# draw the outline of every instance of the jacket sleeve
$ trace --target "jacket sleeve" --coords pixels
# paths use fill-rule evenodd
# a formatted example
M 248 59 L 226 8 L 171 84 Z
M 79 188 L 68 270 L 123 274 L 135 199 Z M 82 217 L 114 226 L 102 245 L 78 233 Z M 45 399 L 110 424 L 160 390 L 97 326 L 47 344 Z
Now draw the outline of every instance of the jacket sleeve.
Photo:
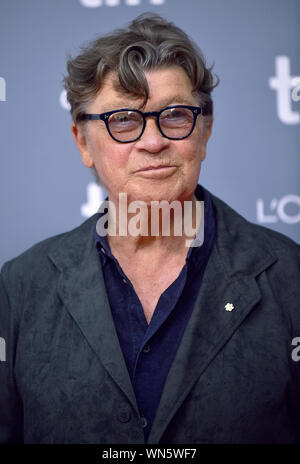
M 14 376 L 14 364 L 16 352 L 17 336 L 17 319 L 13 311 L 12 303 L 10 299 L 8 290 L 5 284 L 5 270 L 9 267 L 6 263 L 1 269 L 0 278 L 0 443 L 23 443 L 23 421 L 22 402 L 18 392 Z

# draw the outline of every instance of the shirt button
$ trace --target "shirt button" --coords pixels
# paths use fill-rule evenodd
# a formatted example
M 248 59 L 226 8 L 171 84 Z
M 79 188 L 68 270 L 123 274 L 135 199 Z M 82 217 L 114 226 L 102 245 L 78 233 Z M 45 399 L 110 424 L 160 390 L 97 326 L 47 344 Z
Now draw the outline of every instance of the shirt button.
M 141 417 L 140 420 L 140 424 L 142 428 L 145 428 L 148 424 L 147 419 L 145 417 Z
M 145 353 L 148 353 L 150 350 L 150 345 L 148 344 L 146 344 L 142 351 Z
M 124 278 L 122 279 L 125 284 L 127 284 L 127 280 Z
M 103 247 L 100 248 L 100 249 L 103 254 L 107 254 L 106 253 Z
M 119 421 L 123 423 L 129 422 L 131 418 L 131 412 L 129 408 L 125 405 L 126 406 L 121 406 L 118 411 L 118 415 L 117 416 Z

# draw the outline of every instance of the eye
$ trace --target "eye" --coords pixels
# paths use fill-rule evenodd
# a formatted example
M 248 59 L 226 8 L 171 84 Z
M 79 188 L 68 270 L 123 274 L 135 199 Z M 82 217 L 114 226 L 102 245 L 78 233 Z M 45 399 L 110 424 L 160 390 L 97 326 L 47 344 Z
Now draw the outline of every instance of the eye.
M 140 114 L 138 112 L 134 111 L 121 111 L 123 112 L 118 112 L 114 113 L 110 116 L 109 121 L 108 121 L 110 129 L 113 131 L 131 130 L 135 130 L 142 122 L 142 118 Z
M 190 124 L 193 122 L 193 116 L 192 111 L 188 108 L 175 107 L 173 108 L 169 108 L 163 111 L 160 116 L 160 123 L 165 126 L 172 127 L 178 127 L 183 125 Z

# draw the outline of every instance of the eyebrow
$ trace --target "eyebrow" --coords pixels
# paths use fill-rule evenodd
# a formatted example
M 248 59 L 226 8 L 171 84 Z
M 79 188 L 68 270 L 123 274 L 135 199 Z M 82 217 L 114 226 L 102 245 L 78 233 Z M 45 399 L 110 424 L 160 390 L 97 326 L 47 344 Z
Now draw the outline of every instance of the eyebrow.
M 182 104 L 191 105 L 191 102 L 186 98 L 179 95 L 177 95 L 170 98 L 163 100 L 162 106 L 168 106 L 171 104 L 175 103 Z
M 175 95 L 166 99 L 161 101 L 159 109 L 166 107 L 171 106 L 174 104 L 192 105 L 191 101 L 185 97 L 183 97 L 179 95 Z M 105 109 L 103 112 L 107 112 L 116 110 L 124 108 L 133 109 L 140 109 L 144 106 L 142 105 L 135 105 L 130 102 L 129 104 L 129 100 L 121 99 L 120 100 L 112 104 L 111 104 L 110 108 Z

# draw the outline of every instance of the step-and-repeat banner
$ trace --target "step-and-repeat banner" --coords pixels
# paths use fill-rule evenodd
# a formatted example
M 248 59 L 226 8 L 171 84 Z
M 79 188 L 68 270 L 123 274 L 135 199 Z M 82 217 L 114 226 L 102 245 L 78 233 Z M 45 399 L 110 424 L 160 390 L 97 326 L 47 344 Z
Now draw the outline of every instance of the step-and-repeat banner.
M 1 224 L 0 265 L 42 239 L 75 227 L 96 211 L 105 193 L 95 182 L 91 171 L 83 166 L 70 132 L 71 117 L 62 84 L 67 54 L 77 54 L 80 46 L 99 35 L 125 25 L 142 12 L 154 11 L 183 28 L 198 44 L 221 81 L 213 93 L 214 105 L 214 125 L 206 159 L 203 163 L 199 182 L 251 221 L 279 231 L 300 242 L 300 0 L 34 0 L 0 0 L 0 142 L 1 146 L 0 171 Z

